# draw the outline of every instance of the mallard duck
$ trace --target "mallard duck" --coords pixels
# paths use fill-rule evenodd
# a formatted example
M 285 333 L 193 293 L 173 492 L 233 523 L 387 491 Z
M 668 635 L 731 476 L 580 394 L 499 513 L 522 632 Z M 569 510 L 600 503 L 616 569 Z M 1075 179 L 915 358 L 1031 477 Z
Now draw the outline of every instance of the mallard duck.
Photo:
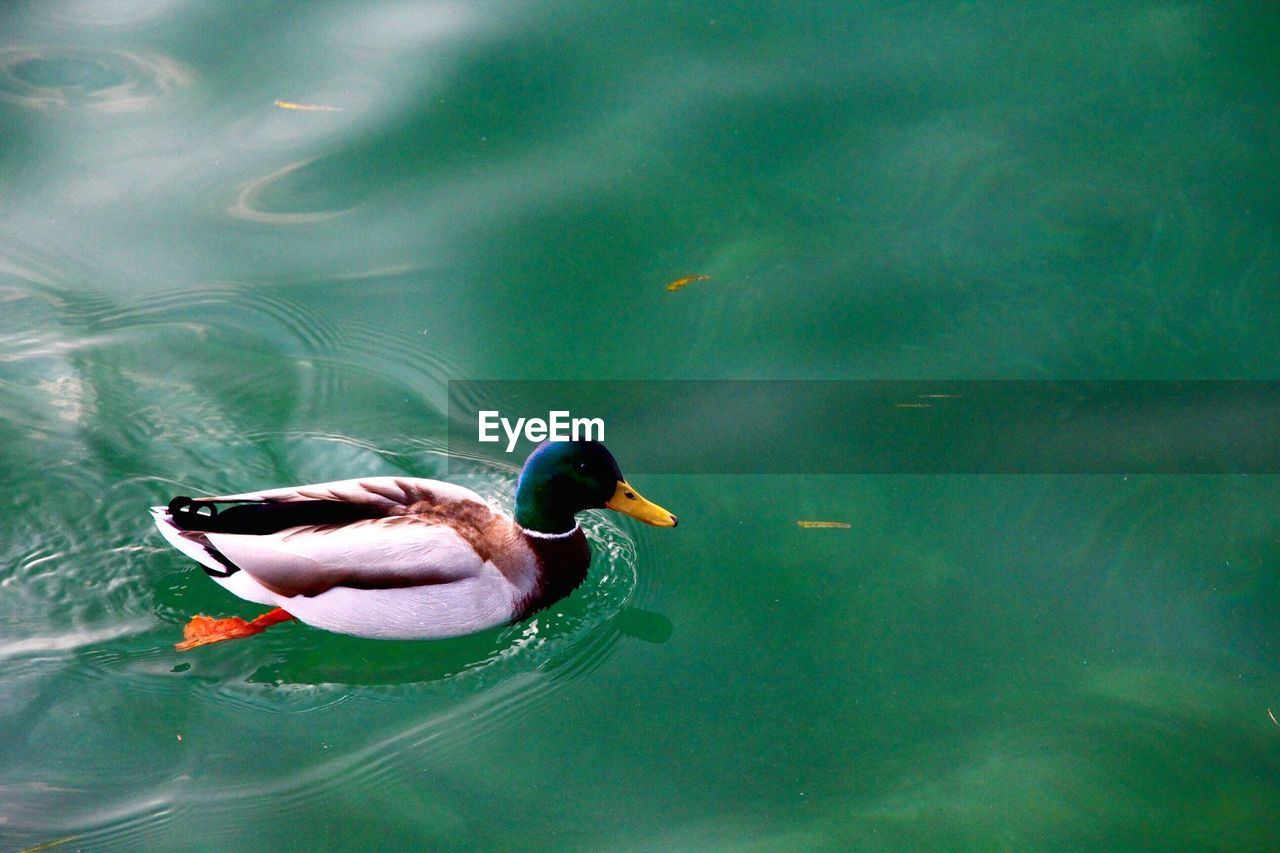
M 201 564 L 207 575 L 239 598 L 275 608 L 251 621 L 193 616 L 179 650 L 258 633 L 272 624 L 294 618 L 314 627 L 362 637 L 393 639 L 425 639 L 462 635 L 523 618 L 567 595 L 585 579 L 591 550 L 574 514 L 589 508 L 610 508 L 655 526 L 675 527 L 678 517 L 641 497 L 622 475 L 612 454 L 598 441 L 544 442 L 527 458 L 516 487 L 514 517 L 492 510 L 482 497 L 469 489 L 437 480 L 383 476 L 208 498 L 175 497 L 166 507 L 152 507 L 155 522 L 169 543 Z

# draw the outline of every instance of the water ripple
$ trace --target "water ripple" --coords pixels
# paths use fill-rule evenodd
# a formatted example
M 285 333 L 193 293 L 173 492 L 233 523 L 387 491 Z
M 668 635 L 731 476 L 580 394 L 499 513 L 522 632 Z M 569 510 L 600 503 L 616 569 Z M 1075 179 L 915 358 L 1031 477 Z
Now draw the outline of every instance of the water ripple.
M 0 49 L 0 98 L 29 108 L 42 109 L 53 107 L 90 110 L 107 113 L 132 112 L 146 109 L 175 88 L 191 85 L 192 73 L 171 58 L 151 52 L 47 46 L 21 46 Z
M 318 797 L 372 791 L 405 771 L 404 760 L 420 761 L 425 751 L 439 759 L 464 753 L 470 744 L 519 721 L 573 680 L 609 659 L 621 635 L 614 624 L 635 587 L 635 545 L 631 538 L 604 513 L 583 518 L 595 555 L 589 579 L 573 595 L 519 624 L 453 640 L 405 643 L 352 639 L 292 624 L 249 642 L 207 649 L 207 654 L 179 656 L 168 647 L 183 616 L 165 606 L 167 627 L 149 629 L 133 620 L 69 642 L 54 638 L 43 646 L 75 655 L 68 671 L 82 698 L 68 700 L 72 708 L 91 696 L 129 695 L 138 707 L 168 703 L 181 694 L 185 711 L 150 735 L 173 740 L 172 755 L 132 781 L 115 801 L 97 792 L 91 812 L 76 808 L 77 796 L 67 795 L 65 813 L 55 826 L 108 846 L 161 835 L 172 816 L 173 780 L 183 784 L 179 802 L 199 802 L 207 826 L 242 812 L 245 802 L 270 800 L 274 814 L 305 811 Z M 281 719 L 272 751 L 281 758 L 270 767 L 220 761 L 229 726 L 250 725 L 260 729 L 263 714 Z M 476 463 L 470 475 L 454 478 L 509 506 L 514 472 Z M 228 603 L 225 595 L 186 563 L 180 573 L 209 600 Z M 33 837 L 56 827 L 18 810 L 16 823 Z M 168 555 L 123 549 L 129 555 L 172 563 Z M 35 651 L 31 643 L 9 652 Z M 77 784 L 78 774 L 66 778 L 67 785 Z M 146 586 L 134 593 L 146 601 Z M 165 581 L 153 574 L 151 585 Z
M 73 835 L 79 847 L 128 847 L 185 842 L 178 829 L 186 812 L 199 807 L 203 825 L 235 825 L 248 800 L 299 814 L 326 797 L 357 789 L 370 794 L 424 756 L 461 756 L 471 744 L 524 721 L 559 692 L 611 658 L 626 635 L 619 623 L 637 585 L 635 539 L 603 512 L 582 519 L 595 555 L 589 578 L 570 597 L 522 622 L 455 639 L 420 643 L 378 642 L 286 624 L 253 640 L 178 655 L 171 647 L 193 612 L 248 613 L 186 558 L 163 546 L 144 509 L 178 492 L 217 492 L 379 473 L 446 478 L 475 489 L 509 512 L 517 472 L 511 466 L 445 456 L 445 380 L 465 375 L 461 359 L 412 316 L 387 318 L 384 310 L 325 311 L 333 292 L 358 291 L 366 301 L 434 285 L 414 278 L 423 267 L 386 257 L 360 271 L 307 280 L 185 282 L 160 292 L 107 291 L 95 266 L 9 242 L 0 246 L 0 362 L 21 368 L 19 380 L 0 382 L 0 472 L 22 483 L 0 552 L 0 658 L 6 671 L 0 733 L 0 825 L 6 838 L 37 844 Z M 0 96 L 13 100 L 14 78 L 55 91 L 33 107 L 127 108 L 129 71 L 87 52 L 34 51 L 27 59 L 77 58 L 90 64 L 27 65 L 11 50 L 0 55 Z M 269 186 L 292 168 L 245 187 L 239 202 L 250 218 L 292 216 L 268 205 Z M 228 748 L 265 729 L 271 739 L 252 748 L 262 763 L 228 759 Z M 122 761 L 119 744 L 145 745 L 146 762 Z M 37 753 L 39 777 L 24 776 Z
M 292 162 L 268 174 L 252 180 L 242 186 L 235 202 L 227 208 L 227 212 L 234 217 L 263 224 L 282 225 L 309 224 L 331 220 L 350 212 L 352 208 L 344 209 L 313 211 L 272 211 L 264 206 L 261 196 L 276 183 L 315 161 L 317 156 Z

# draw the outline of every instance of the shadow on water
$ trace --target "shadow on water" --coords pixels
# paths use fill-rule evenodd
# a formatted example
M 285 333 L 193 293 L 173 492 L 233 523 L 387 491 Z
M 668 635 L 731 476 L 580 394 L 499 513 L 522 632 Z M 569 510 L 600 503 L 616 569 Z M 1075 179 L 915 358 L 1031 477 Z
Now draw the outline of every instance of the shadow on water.
M 654 644 L 664 643 L 673 635 L 673 624 L 663 615 L 626 605 L 600 623 L 577 595 L 516 626 L 445 641 L 403 643 L 364 640 L 306 629 L 291 636 L 287 648 L 272 649 L 273 662 L 261 666 L 248 676 L 245 682 L 280 685 L 296 684 L 365 685 L 422 684 L 458 679 L 486 683 L 485 669 L 498 666 L 511 657 L 531 658 L 538 647 L 565 647 L 565 651 L 541 664 L 553 670 L 569 663 L 575 668 L 597 665 L 621 637 Z M 185 662 L 183 672 L 194 665 Z

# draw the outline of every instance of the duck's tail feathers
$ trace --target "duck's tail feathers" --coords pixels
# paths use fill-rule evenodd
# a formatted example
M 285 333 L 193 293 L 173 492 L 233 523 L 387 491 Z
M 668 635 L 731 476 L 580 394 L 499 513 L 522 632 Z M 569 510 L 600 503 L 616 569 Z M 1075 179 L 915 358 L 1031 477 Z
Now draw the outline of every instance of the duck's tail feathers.
M 224 578 L 238 571 L 239 567 L 234 564 L 214 546 L 202 532 L 184 530 L 175 523 L 168 507 L 154 506 L 150 508 L 154 521 L 164 537 L 171 545 L 201 565 L 207 573 L 215 577 Z

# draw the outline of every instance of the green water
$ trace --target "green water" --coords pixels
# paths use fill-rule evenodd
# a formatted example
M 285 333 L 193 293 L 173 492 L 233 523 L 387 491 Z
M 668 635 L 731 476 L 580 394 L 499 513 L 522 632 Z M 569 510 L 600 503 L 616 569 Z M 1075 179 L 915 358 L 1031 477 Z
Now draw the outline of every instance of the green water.
M 442 475 L 448 379 L 891 379 L 1274 378 L 1280 347 L 1280 15 L 1272 3 L 495 3 L 220 3 L 54 0 L 6 4 L 0 15 L 0 655 L 0 850 L 66 840 L 65 849 L 807 849 L 1264 848 L 1280 833 L 1280 619 L 1280 482 L 1269 476 L 635 476 L 644 494 L 681 515 L 676 531 L 593 517 L 597 561 L 585 586 L 552 610 L 512 627 L 436 643 L 377 643 L 284 624 L 259 637 L 178 654 L 171 648 L 192 613 L 254 615 L 161 541 L 145 510 L 175 493 L 220 493 L 370 474 Z M 508 502 L 514 471 L 478 462 L 453 479 Z M 666 283 L 693 273 L 712 276 L 669 294 Z M 800 529 L 804 519 L 847 522 L 849 529 Z M 672 443 L 691 412 L 669 411 Z

